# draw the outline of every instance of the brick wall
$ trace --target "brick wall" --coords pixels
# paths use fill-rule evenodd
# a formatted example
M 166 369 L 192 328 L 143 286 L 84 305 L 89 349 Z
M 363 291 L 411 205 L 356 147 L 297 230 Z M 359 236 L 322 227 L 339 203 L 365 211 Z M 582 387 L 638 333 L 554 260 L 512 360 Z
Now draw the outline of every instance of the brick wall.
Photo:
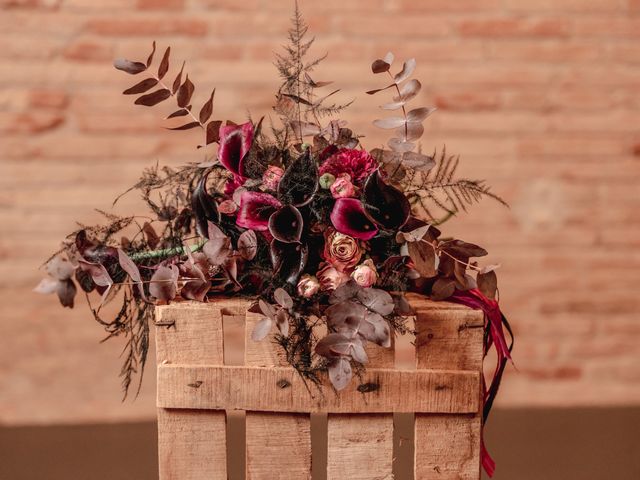
M 399 57 L 416 56 L 423 86 L 420 103 L 438 105 L 440 111 L 426 123 L 425 150 L 444 145 L 462 156 L 462 172 L 487 179 L 512 206 L 510 211 L 488 202 L 447 225 L 446 232 L 486 246 L 500 264 L 502 303 L 518 335 L 516 361 L 520 373 L 509 372 L 499 404 L 506 407 L 640 404 L 640 297 L 637 292 L 640 237 L 640 0 L 305 0 L 300 3 L 318 39 L 316 52 L 330 52 L 317 77 L 336 81 L 344 99 L 357 98 L 345 119 L 366 136 L 365 145 L 375 147 L 385 140 L 370 124 L 380 100 L 362 94 L 380 81 L 369 73 L 369 61 L 391 49 Z M 215 116 L 242 120 L 249 108 L 255 117 L 268 113 L 277 81 L 270 54 L 282 44 L 292 1 L 277 0 L 0 0 L 0 322 L 0 423 L 112 420 L 153 416 L 153 371 L 138 402 L 120 406 L 117 380 L 119 344 L 96 345 L 102 335 L 81 302 L 76 311 L 61 310 L 53 299 L 30 293 L 40 276 L 36 269 L 78 219 L 88 223 L 97 219 L 92 207 L 109 208 L 111 199 L 133 182 L 143 167 L 156 161 L 174 165 L 197 158 L 195 133 L 168 133 L 159 129 L 163 109 L 147 110 L 119 94 L 132 80 L 110 66 L 114 56 L 144 57 L 154 38 L 161 48 L 171 44 L 174 59 L 187 59 L 199 102 L 213 86 L 217 87 Z M 127 213 L 139 205 L 133 197 L 116 209 Z

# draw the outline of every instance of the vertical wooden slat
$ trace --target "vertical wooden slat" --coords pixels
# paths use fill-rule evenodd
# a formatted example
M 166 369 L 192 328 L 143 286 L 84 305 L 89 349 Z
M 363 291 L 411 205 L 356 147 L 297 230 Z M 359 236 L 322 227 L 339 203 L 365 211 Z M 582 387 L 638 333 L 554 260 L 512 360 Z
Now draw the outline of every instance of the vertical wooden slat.
M 461 480 L 478 480 L 480 476 L 480 443 L 481 416 L 480 411 L 475 415 L 415 414 L 415 445 L 414 466 L 416 479 Z M 433 309 L 429 303 L 416 299 L 413 305 L 416 310 L 416 357 L 418 369 L 443 369 L 480 371 L 482 367 L 482 341 L 484 320 L 481 312 L 453 305 L 449 308 Z
M 311 455 L 310 414 L 289 414 L 247 411 L 246 416 L 246 480 L 307 480 L 311 478 Z M 248 312 L 246 318 L 245 364 L 249 366 L 289 366 L 282 354 L 282 349 L 268 338 L 258 342 L 251 340 L 251 333 L 255 324 L 262 316 Z M 281 388 L 274 384 L 273 388 Z
M 202 410 L 187 410 L 158 408 L 159 463 L 159 480 L 227 480 L 226 458 L 226 419 L 224 411 Z M 157 319 L 156 338 L 158 363 L 223 365 L 223 341 L 222 318 L 220 308 L 214 308 L 210 305 L 181 303 L 174 305 L 165 306 L 157 308 Z
M 355 480 L 392 479 L 393 445 L 393 414 L 328 414 L 328 428 L 327 480 L 336 480 L 351 479 Z M 368 344 L 367 349 L 369 360 L 368 367 L 392 368 L 394 364 L 394 347 L 386 349 L 373 344 Z M 352 381 L 358 381 L 355 377 Z

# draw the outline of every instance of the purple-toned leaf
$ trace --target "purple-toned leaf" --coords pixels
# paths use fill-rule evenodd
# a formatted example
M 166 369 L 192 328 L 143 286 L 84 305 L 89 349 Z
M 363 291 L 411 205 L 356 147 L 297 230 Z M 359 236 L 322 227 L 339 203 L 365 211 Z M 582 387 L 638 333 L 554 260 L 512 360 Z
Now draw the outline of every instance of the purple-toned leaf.
M 414 98 L 418 94 L 421 89 L 421 84 L 417 79 L 412 79 L 405 83 L 399 88 L 400 92 L 399 96 L 394 96 L 393 98 L 394 102 L 407 102 Z
M 352 354 L 354 344 L 358 344 L 361 346 L 360 340 L 355 337 L 350 337 L 341 333 L 330 333 L 323 338 L 316 344 L 315 351 L 317 354 L 327 358 L 334 358 L 340 356 L 351 356 Z
M 355 337 L 352 344 L 351 355 L 354 361 L 364 364 L 368 363 L 368 356 L 366 352 L 362 341 L 359 337 Z
M 377 59 L 372 63 L 371 68 L 372 72 L 375 74 L 387 72 L 390 68 L 390 64 L 385 61 L 381 59 Z
M 351 279 L 337 288 L 329 297 L 329 304 L 335 304 L 340 303 L 346 300 L 352 299 L 356 297 L 358 292 L 362 289 L 355 281 Z
M 260 341 L 264 339 L 268 335 L 272 327 L 274 321 L 269 318 L 265 317 L 258 321 L 255 325 L 252 331 L 251 335 L 252 341 Z
M 167 116 L 166 119 L 176 118 L 177 117 L 181 117 L 185 116 L 189 114 L 189 110 L 185 109 L 180 109 L 176 111 Z
M 144 63 L 140 62 L 131 61 L 126 59 L 116 59 L 114 62 L 114 67 L 117 69 L 133 75 L 138 74 L 146 70 L 147 66 Z
M 388 146 L 395 152 L 402 153 L 410 151 L 415 148 L 415 144 L 411 142 L 406 141 L 401 138 L 391 138 L 388 142 Z
M 259 192 L 244 190 L 240 197 L 240 203 L 236 219 L 236 224 L 240 227 L 258 231 L 269 230 L 269 220 L 272 214 L 282 207 L 281 202 L 270 194 Z
M 360 325 L 359 333 L 367 340 L 386 348 L 391 347 L 391 333 L 389 324 L 379 313 L 371 312 L 367 312 L 363 320 Z
M 290 125 L 296 136 L 300 137 L 320 135 L 322 129 L 316 124 L 308 122 L 296 121 L 291 121 Z
M 341 357 L 333 360 L 328 366 L 328 372 L 329 378 L 332 384 L 337 391 L 344 389 L 350 382 L 352 377 L 352 369 L 348 359 Z
M 394 308 L 394 304 L 393 299 L 389 293 L 384 290 L 372 288 L 364 288 L 359 290 L 357 294 L 358 300 L 371 311 L 384 315 L 388 315 L 392 313 Z
M 160 80 L 163 79 L 167 72 L 168 72 L 169 66 L 170 51 L 170 47 L 167 47 L 164 54 L 158 69 L 158 77 Z
M 460 258 L 479 257 L 485 256 L 489 253 L 485 249 L 477 245 L 462 241 L 463 240 L 453 240 L 446 243 L 443 247 L 447 252 L 453 254 L 456 258 Z
M 143 93 L 147 91 L 156 85 L 157 85 L 158 81 L 154 78 L 148 78 L 127 89 L 122 93 L 125 95 L 138 94 Z
M 74 304 L 74 299 L 77 291 L 76 287 L 74 283 L 70 278 L 66 280 L 62 280 L 58 282 L 58 287 L 56 292 L 58 296 L 60 302 L 63 307 L 73 308 Z
M 274 306 L 268 303 L 261 299 L 259 299 L 258 304 L 260 311 L 267 317 L 273 320 L 275 320 L 277 313 L 277 312 Z
M 374 120 L 373 123 L 376 126 L 383 129 L 392 129 L 397 128 L 405 125 L 406 121 L 404 117 L 386 117 L 388 118 Z
M 144 95 L 136 99 L 134 103 L 138 105 L 153 106 L 167 99 L 171 96 L 171 92 L 167 89 L 162 88 L 153 92 L 149 94 Z
M 410 122 L 421 122 L 437 110 L 436 107 L 422 107 L 411 110 L 407 113 L 407 120 Z
M 379 107 L 385 110 L 395 110 L 399 109 L 403 106 L 404 106 L 406 102 L 404 101 L 395 101 L 393 102 L 384 104 Z
M 162 265 L 153 273 L 149 287 L 149 294 L 159 300 L 168 302 L 174 299 L 177 294 L 177 282 L 179 273 L 178 269 L 175 265 L 167 266 Z
M 199 127 L 200 123 L 196 121 L 195 121 L 176 127 L 166 128 L 169 130 L 173 130 L 177 131 L 182 130 L 187 130 Z
M 179 87 L 177 94 L 177 102 L 178 106 L 183 108 L 188 105 L 194 92 L 195 87 L 189 78 L 187 73 L 184 83 Z
M 403 138 L 407 141 L 413 141 L 417 140 L 421 138 L 424 132 L 424 127 L 421 123 L 413 122 L 409 122 L 406 126 L 406 130 L 403 128 L 398 129 L 397 134 Z
M 285 290 L 281 288 L 277 288 L 274 292 L 274 298 L 277 303 L 282 307 L 288 309 L 293 308 L 293 301 L 291 297 Z
M 403 65 L 403 69 L 399 73 L 394 76 L 394 80 L 396 84 L 398 84 L 409 78 L 415 69 L 416 65 L 416 60 L 414 58 L 407 60 Z
M 51 294 L 56 292 L 59 284 L 59 280 L 52 278 L 45 277 L 41 280 L 38 285 L 34 288 L 33 292 L 44 294 Z
M 393 64 L 395 58 L 393 53 L 391 52 L 387 52 L 383 58 L 383 61 L 389 64 L 389 65 Z
M 497 276 L 494 270 L 492 270 L 485 273 L 478 273 L 477 278 L 477 286 L 481 293 L 487 297 L 491 299 L 495 299 L 497 290 Z
M 313 106 L 313 102 L 312 104 L 309 100 L 303 98 L 296 95 L 288 94 L 281 94 L 281 95 L 290 99 L 297 103 L 303 104 L 309 106 Z
M 394 300 L 395 306 L 395 314 L 402 316 L 410 316 L 415 315 L 415 309 L 411 305 L 406 298 L 404 294 L 400 293 L 401 294 L 396 294 L 392 295 Z
M 405 224 L 409 217 L 411 212 L 411 207 L 409 202 L 404 193 L 395 187 L 386 183 L 378 171 L 376 171 L 369 176 L 364 185 L 364 200 L 365 208 L 369 216 L 379 225 L 388 230 L 398 230 Z
M 291 205 L 286 205 L 275 211 L 269 218 L 268 223 L 269 231 L 274 238 L 282 242 L 289 243 L 299 242 L 302 234 L 303 226 L 303 219 L 299 210 L 295 207 Z
M 299 207 L 306 205 L 311 202 L 319 187 L 318 178 L 318 167 L 316 162 L 312 157 L 310 149 L 306 149 L 304 153 L 291 163 L 282 176 L 278 185 L 278 193 L 283 202 Z
M 180 266 L 180 274 L 190 279 L 185 281 L 180 293 L 184 299 L 194 300 L 202 302 L 205 299 L 208 292 L 211 287 L 211 283 L 204 274 L 202 268 L 197 264 L 193 255 L 188 245 L 185 245 L 185 251 L 189 260 Z M 208 264 L 205 260 L 205 269 Z
M 156 50 L 156 43 L 157 42 L 153 41 L 152 46 L 152 50 L 149 55 L 146 62 L 146 67 L 148 68 L 151 64 L 153 60 L 154 55 Z
M 363 305 L 352 300 L 346 300 L 334 304 L 325 309 L 324 314 L 327 318 L 327 322 L 330 327 L 337 331 L 348 331 L 355 332 L 359 327 L 360 323 L 364 318 L 367 311 Z
M 305 244 L 289 243 L 284 243 L 275 239 L 271 241 L 270 250 L 270 256 L 273 267 L 274 275 L 279 277 L 292 284 L 297 284 L 298 279 L 305 267 L 308 259 L 308 248 Z
M 183 61 L 183 63 L 180 70 L 175 79 L 172 86 L 172 94 L 176 94 L 181 84 L 182 75 L 184 68 L 185 64 Z
M 415 152 L 405 152 L 402 157 L 402 162 L 405 166 L 423 171 L 424 172 L 431 170 L 435 166 L 435 162 L 433 157 L 419 153 Z
M 334 206 L 330 215 L 331 222 L 337 231 L 346 235 L 362 240 L 369 240 L 377 234 L 378 230 L 374 223 L 368 217 L 360 201 L 354 198 L 340 198 L 335 201 Z
M 244 259 L 249 261 L 254 259 L 256 255 L 257 251 L 257 237 L 255 231 L 251 230 L 247 230 L 239 236 L 237 244 L 239 254 Z
M 202 249 L 207 258 L 212 265 L 224 265 L 232 253 L 231 246 L 231 240 L 227 237 L 210 237 L 208 241 L 204 245 Z
M 82 259 L 78 261 L 80 269 L 90 274 L 92 279 L 95 284 L 101 287 L 110 287 L 113 283 L 112 279 L 104 266 L 100 264 L 88 262 Z
M 134 283 L 140 295 L 144 299 L 146 299 L 144 288 L 141 276 L 138 268 L 131 258 L 121 249 L 117 249 L 118 253 L 118 259 L 119 263 L 122 268 L 129 276 Z
M 286 310 L 280 309 L 276 315 L 276 325 L 282 336 L 288 336 L 289 330 L 289 315 Z
M 391 84 L 386 86 L 382 88 L 371 90 L 367 91 L 366 94 L 371 95 L 378 93 L 378 92 L 386 90 L 392 87 L 395 87 L 396 84 L 394 83 Z
M 314 81 L 309 75 L 309 74 L 305 72 L 304 76 L 308 84 L 313 88 L 319 88 L 335 83 L 332 81 Z

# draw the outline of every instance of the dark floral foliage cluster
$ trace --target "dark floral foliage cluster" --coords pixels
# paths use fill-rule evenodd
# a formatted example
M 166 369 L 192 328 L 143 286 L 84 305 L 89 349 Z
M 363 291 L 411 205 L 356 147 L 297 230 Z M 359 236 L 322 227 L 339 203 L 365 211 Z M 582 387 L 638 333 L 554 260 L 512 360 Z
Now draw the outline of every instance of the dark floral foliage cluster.
M 132 190 L 138 190 L 151 211 L 145 222 L 138 217 L 121 218 L 105 213 L 105 225 L 82 226 L 68 237 L 61 250 L 46 263 L 48 275 L 36 289 L 43 293 L 57 293 L 63 306 L 72 307 L 77 290 L 100 295 L 98 304 L 90 303 L 94 318 L 106 329 L 107 337 L 124 336 L 127 340 L 122 375 L 125 393 L 145 362 L 154 305 L 181 299 L 207 301 L 218 295 L 247 296 L 255 300 L 252 310 L 264 316 L 251 335 L 256 342 L 274 334 L 289 361 L 305 378 L 318 383 L 324 370 L 335 388 L 341 390 L 367 362 L 366 342 L 389 348 L 394 334 L 406 332 L 405 319 L 413 313 L 403 292 L 418 292 L 440 301 L 457 291 L 477 288 L 491 299 L 497 294 L 496 266 L 481 267 L 473 260 L 488 253 L 479 246 L 459 240 L 443 238 L 437 226 L 443 219 L 431 214 L 436 208 L 445 212 L 445 219 L 485 196 L 501 201 L 482 181 L 455 178 L 457 158 L 421 154 L 416 145 L 424 131 L 423 121 L 436 109 L 425 107 L 408 108 L 421 89 L 420 81 L 411 78 L 417 63 L 411 58 L 393 75 L 393 54 L 373 62 L 372 73 L 389 76 L 386 86 L 366 93 L 395 92 L 382 109 L 401 113 L 374 121 L 378 127 L 395 131 L 386 148 L 367 150 L 342 119 L 329 118 L 349 105 L 329 102 L 338 90 L 320 94 L 331 82 L 313 80 L 311 74 L 321 59 L 304 60 L 314 39 L 306 40 L 307 27 L 296 9 L 285 52 L 275 58 L 282 80 L 274 109 L 280 121 L 248 121 L 212 120 L 215 89 L 199 109 L 192 106 L 195 87 L 182 65 L 172 82 L 165 82 L 170 66 L 170 48 L 166 49 L 157 68 L 152 67 L 156 44 L 145 62 L 118 60 L 114 65 L 125 73 L 147 77 L 122 93 L 137 96 L 135 103 L 149 107 L 172 99 L 177 107 L 167 118 L 187 117 L 175 130 L 201 129 L 204 140 L 198 147 L 207 152 L 217 143 L 217 154 L 178 169 L 154 167 L 146 170 Z M 119 307 L 109 319 L 103 318 L 104 304 L 118 302 Z M 316 333 L 320 324 L 328 333 L 320 339 Z

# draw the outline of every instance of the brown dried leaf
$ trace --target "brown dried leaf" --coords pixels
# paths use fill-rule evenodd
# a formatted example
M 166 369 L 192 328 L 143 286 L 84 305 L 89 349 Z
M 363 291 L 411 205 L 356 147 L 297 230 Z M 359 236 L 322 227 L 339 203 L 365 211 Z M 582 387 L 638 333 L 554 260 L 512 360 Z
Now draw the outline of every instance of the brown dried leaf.
M 455 291 L 455 283 L 453 279 L 438 278 L 432 288 L 432 292 L 431 297 L 435 300 L 439 301 L 444 300 L 452 295 Z
M 140 105 L 149 106 L 153 106 L 167 99 L 171 96 L 171 92 L 167 89 L 162 88 L 151 93 L 140 97 L 136 99 L 135 104 Z
M 414 123 L 412 122 L 407 124 L 406 133 L 404 129 L 399 129 L 397 133 L 400 135 L 404 136 L 405 140 L 409 141 L 413 141 L 418 140 L 422 136 L 424 132 L 424 126 L 420 123 Z
M 199 113 L 199 119 L 201 124 L 206 123 L 209 119 L 212 113 L 213 101 L 215 93 L 215 88 L 214 88 L 208 101 L 204 104 Z
M 156 85 L 157 85 L 158 81 L 154 78 L 148 78 L 127 89 L 122 94 L 127 95 L 143 93 L 147 91 Z
M 293 308 L 293 301 L 290 295 L 282 288 L 279 288 L 274 291 L 274 298 L 277 303 L 284 308 L 289 309 Z
M 158 78 L 161 80 L 166 74 L 169 68 L 170 48 L 171 47 L 167 47 L 164 54 L 158 69 Z
M 298 96 L 290 94 L 281 94 L 281 95 L 290 99 L 297 103 L 300 103 L 309 106 L 313 106 L 313 103 L 308 100 Z
M 184 61 L 183 63 L 180 70 L 173 83 L 172 88 L 172 94 L 176 94 L 181 84 L 182 74 L 184 69 L 185 63 Z
M 420 153 L 412 152 L 405 152 L 402 157 L 402 161 L 404 165 L 414 169 L 418 169 L 425 172 L 431 169 L 435 166 L 435 162 L 433 157 L 425 155 Z
M 381 91 L 383 91 L 392 87 L 396 87 L 394 86 L 397 84 L 393 83 L 389 85 L 382 88 L 371 90 L 367 91 L 366 94 L 371 95 L 375 94 Z
M 153 41 L 152 46 L 152 50 L 147 59 L 146 64 L 147 69 L 151 64 L 153 60 L 154 55 L 156 50 L 156 43 L 157 42 Z
M 426 278 L 432 278 L 437 274 L 436 257 L 433 246 L 423 241 L 417 241 L 407 243 L 408 252 L 414 264 L 415 268 L 420 274 L 422 276 Z
M 49 275 L 58 280 L 66 280 L 72 277 L 76 268 L 73 265 L 68 259 L 58 255 L 49 261 L 46 266 L 46 270 Z
M 345 388 L 350 383 L 352 376 L 352 369 L 349 360 L 343 357 L 335 359 L 328 365 L 328 374 L 331 382 L 335 389 L 339 391 Z
M 378 313 L 368 311 L 360 325 L 359 332 L 365 339 L 385 348 L 391 347 L 391 333 L 389 323 Z M 395 310 L 395 302 L 393 307 Z
M 437 109 L 434 107 L 423 107 L 417 108 L 412 110 L 407 113 L 407 118 L 408 122 L 421 122 L 434 112 Z
M 120 265 L 124 271 L 128 274 L 131 279 L 135 284 L 141 297 L 144 299 L 146 298 L 143 285 L 141 276 L 138 268 L 132 260 L 122 249 L 118 248 L 118 260 Z
M 387 72 L 390 68 L 390 64 L 385 61 L 381 59 L 377 59 L 372 63 L 371 68 L 373 73 L 375 74 Z
M 478 273 L 477 278 L 477 285 L 479 290 L 487 297 L 491 299 L 495 299 L 497 290 L 497 276 L 494 270 L 492 270 L 485 273 Z
M 187 75 L 185 80 L 183 84 L 179 87 L 177 95 L 177 102 L 178 106 L 183 108 L 188 105 L 194 92 L 195 87 Z
M 171 113 L 168 117 L 167 115 L 166 119 L 176 118 L 177 117 L 181 117 L 185 116 L 189 114 L 189 110 L 185 109 L 181 109 Z
M 143 224 L 142 230 L 145 235 L 145 237 L 147 244 L 152 250 L 156 248 L 160 242 L 160 238 L 153 227 L 148 221 Z
M 138 74 L 146 70 L 147 66 L 144 63 L 140 62 L 131 61 L 126 59 L 116 59 L 114 62 L 114 67 L 117 69 L 133 75 Z
M 315 136 L 321 134 L 321 128 L 316 124 L 308 122 L 298 121 L 291 121 L 290 125 L 296 136 L 300 137 L 309 136 Z
M 222 122 L 217 120 L 209 122 L 206 128 L 206 144 L 208 145 L 215 142 L 219 142 L 219 132 Z
M 387 144 L 394 152 L 402 153 L 411 151 L 415 148 L 415 144 L 411 142 L 406 141 L 401 138 L 396 138 L 394 137 L 389 140 Z
M 394 58 L 395 58 L 393 53 L 391 52 L 387 52 L 387 54 L 383 57 L 383 61 L 384 61 L 390 65 L 393 64 Z
M 411 79 L 400 87 L 400 96 L 394 96 L 393 99 L 396 102 L 407 102 L 414 98 L 419 92 L 421 88 L 421 83 L 416 79 Z

